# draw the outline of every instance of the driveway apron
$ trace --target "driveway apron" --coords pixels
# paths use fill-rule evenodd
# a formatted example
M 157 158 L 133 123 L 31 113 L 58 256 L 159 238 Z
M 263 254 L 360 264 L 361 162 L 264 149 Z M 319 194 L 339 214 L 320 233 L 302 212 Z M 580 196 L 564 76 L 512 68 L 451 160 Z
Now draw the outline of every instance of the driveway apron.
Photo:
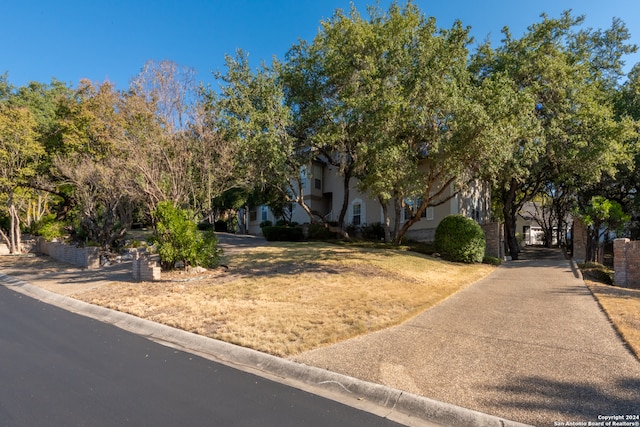
M 583 281 L 575 277 L 570 264 L 560 251 L 535 248 L 523 251 L 523 259 L 506 263 L 489 276 L 402 325 L 299 355 L 294 360 L 471 409 L 521 422 L 540 426 L 584 422 L 597 422 L 607 415 L 640 414 L 640 363 L 625 346 Z

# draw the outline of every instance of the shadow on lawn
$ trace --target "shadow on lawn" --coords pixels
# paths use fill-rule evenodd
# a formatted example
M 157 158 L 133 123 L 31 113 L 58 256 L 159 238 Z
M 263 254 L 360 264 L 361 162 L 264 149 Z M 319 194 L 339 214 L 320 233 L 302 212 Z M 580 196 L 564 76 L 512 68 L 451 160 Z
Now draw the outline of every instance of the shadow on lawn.
M 256 245 L 252 251 L 239 251 L 227 252 L 229 264 L 229 272 L 242 275 L 265 276 L 286 274 L 321 273 L 333 275 L 351 273 L 366 277 L 379 277 L 384 276 L 399 279 L 402 275 L 371 264 L 371 257 L 385 258 L 396 255 L 396 251 L 390 251 L 385 249 L 354 247 L 316 242 L 275 242 L 264 246 Z M 402 256 L 425 259 L 426 255 L 401 250 Z M 402 280 L 412 280 L 411 278 L 402 276 Z

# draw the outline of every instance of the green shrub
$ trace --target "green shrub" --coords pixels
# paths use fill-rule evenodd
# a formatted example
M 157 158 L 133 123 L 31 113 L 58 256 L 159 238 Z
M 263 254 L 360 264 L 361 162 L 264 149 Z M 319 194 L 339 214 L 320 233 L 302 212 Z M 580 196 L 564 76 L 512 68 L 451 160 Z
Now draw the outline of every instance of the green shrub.
M 215 225 L 207 221 L 201 221 L 203 222 L 199 222 L 197 226 L 198 230 L 202 231 L 215 230 Z
M 181 261 L 185 266 L 200 266 L 210 268 L 217 266 L 219 260 L 220 252 L 217 246 L 217 239 L 212 230 L 203 232 L 199 231 L 195 222 L 191 220 L 188 211 L 176 207 L 170 202 L 160 202 L 155 213 L 157 219 L 156 230 L 156 235 L 154 239 L 163 269 L 170 270 L 175 267 L 176 262 Z
M 332 232 L 322 225 L 313 223 L 314 224 L 309 224 L 309 234 L 308 238 L 311 240 L 331 240 L 336 238 L 336 233 Z
M 437 251 L 446 259 L 456 262 L 472 263 L 483 262 L 486 240 L 483 230 L 475 221 L 462 215 L 449 215 L 442 220 L 436 229 L 435 236 L 435 246 Z
M 137 240 L 134 240 L 130 242 L 126 247 L 131 248 L 138 248 L 143 247 L 143 243 L 141 241 Z
M 265 220 L 261 222 L 259 226 L 260 226 L 260 228 L 268 227 L 273 226 L 273 225 L 272 221 L 268 220 Z
M 293 227 L 271 226 L 266 226 L 262 228 L 262 232 L 266 240 L 271 241 L 290 241 L 294 242 L 303 240 L 303 233 L 301 227 Z
M 66 233 L 65 229 L 66 225 L 64 222 L 56 221 L 56 214 L 50 214 L 44 216 L 38 221 L 34 223 L 31 227 L 31 233 L 38 236 L 42 236 L 46 241 L 51 241 L 54 239 L 59 239 L 63 237 Z
M 384 239 L 385 232 L 384 225 L 379 222 L 367 225 L 363 225 L 361 228 L 362 237 L 365 239 L 379 241 Z
M 487 264 L 497 266 L 501 265 L 502 261 L 500 258 L 489 256 L 484 256 L 483 260 L 481 261 L 485 264 Z
M 601 264 L 593 262 L 588 262 L 584 263 L 579 263 L 578 266 L 582 272 L 584 277 L 591 280 L 611 285 L 615 284 L 613 278 L 614 271 Z
M 226 220 L 216 220 L 214 224 L 214 230 L 218 232 L 228 232 L 228 224 Z

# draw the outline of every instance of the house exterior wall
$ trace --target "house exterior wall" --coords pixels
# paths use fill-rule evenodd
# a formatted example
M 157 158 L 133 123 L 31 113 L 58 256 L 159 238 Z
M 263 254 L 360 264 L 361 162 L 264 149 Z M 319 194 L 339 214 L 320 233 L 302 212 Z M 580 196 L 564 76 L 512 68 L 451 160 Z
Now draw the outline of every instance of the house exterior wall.
M 247 229 L 249 234 L 257 235 L 261 235 L 262 233 L 260 225 L 263 221 L 271 221 L 274 225 L 277 220 L 273 214 L 270 209 L 265 206 L 257 206 L 255 207 L 250 207 L 248 215 L 248 225 Z
M 446 216 L 459 213 L 474 219 L 482 224 L 490 221 L 490 196 L 486 185 L 478 181 L 440 205 L 428 208 L 421 219 L 411 227 L 407 233 L 407 238 L 419 241 L 433 241 L 437 224 Z M 302 172 L 304 186 L 303 193 L 305 201 L 312 211 L 319 213 L 328 221 L 337 221 L 343 204 L 344 196 L 344 184 L 336 166 L 315 162 Z M 361 226 L 384 222 L 383 211 L 378 200 L 358 190 L 356 179 L 352 178 L 349 183 L 349 197 L 345 220 L 346 225 Z M 249 213 L 249 234 L 261 234 L 260 224 L 264 217 L 261 212 L 262 207 L 254 208 L 255 214 Z M 301 224 L 310 222 L 309 216 L 300 205 L 294 204 L 292 221 Z M 392 227 L 395 222 L 395 210 L 391 203 L 388 210 Z M 449 197 L 456 190 L 451 184 L 441 197 Z M 269 211 L 267 219 L 275 223 L 278 219 Z M 404 210 L 400 219 L 402 224 L 406 220 Z
M 516 232 L 522 236 L 522 245 L 540 245 L 544 244 L 544 231 L 535 218 L 537 214 L 535 205 L 532 203 L 526 203 L 522 208 L 519 213 L 516 220 Z M 558 243 L 554 241 L 553 244 Z

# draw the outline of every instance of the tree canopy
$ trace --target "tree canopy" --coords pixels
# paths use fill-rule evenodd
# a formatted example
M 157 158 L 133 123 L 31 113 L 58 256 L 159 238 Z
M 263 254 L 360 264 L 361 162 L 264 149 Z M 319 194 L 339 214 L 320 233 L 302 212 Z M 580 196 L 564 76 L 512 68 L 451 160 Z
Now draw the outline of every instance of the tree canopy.
M 322 23 L 314 39 L 295 42 L 283 60 L 253 67 L 242 49 L 226 58 L 226 70 L 216 73 L 220 88 L 198 85 L 195 70 L 169 61 L 148 61 L 124 91 L 107 82 L 80 81 L 75 88 L 54 79 L 49 84 L 33 82 L 21 88 L 12 87 L 6 74 L 0 76 L 0 191 L 4 205 L 1 218 L 6 218 L 3 237 L 13 251 L 19 251 L 19 233 L 52 212 L 78 240 L 114 247 L 134 221 L 152 221 L 163 203 L 186 211 L 196 219 L 216 220 L 221 209 L 234 209 L 250 203 L 267 203 L 278 209 L 297 202 L 310 218 L 347 237 L 347 212 L 353 186 L 381 203 L 386 240 L 398 243 L 426 209 L 446 202 L 470 185 L 491 185 L 496 219 L 503 220 L 511 257 L 518 257 L 515 221 L 524 203 L 541 199 L 559 222 L 574 208 L 586 213 L 598 195 L 619 204 L 623 210 L 637 218 L 640 102 L 640 65 L 624 76 L 624 56 L 635 51 L 624 23 L 616 18 L 608 29 L 583 29 L 584 18 L 566 12 L 555 18 L 544 15 L 518 39 L 505 27 L 501 44 L 484 43 L 472 52 L 469 28 L 458 22 L 445 29 L 410 2 L 393 4 L 386 10 L 371 5 L 364 14 L 354 8 L 339 10 Z M 302 187 L 316 160 L 332 166 L 342 179 L 343 200 L 334 225 L 311 209 Z

